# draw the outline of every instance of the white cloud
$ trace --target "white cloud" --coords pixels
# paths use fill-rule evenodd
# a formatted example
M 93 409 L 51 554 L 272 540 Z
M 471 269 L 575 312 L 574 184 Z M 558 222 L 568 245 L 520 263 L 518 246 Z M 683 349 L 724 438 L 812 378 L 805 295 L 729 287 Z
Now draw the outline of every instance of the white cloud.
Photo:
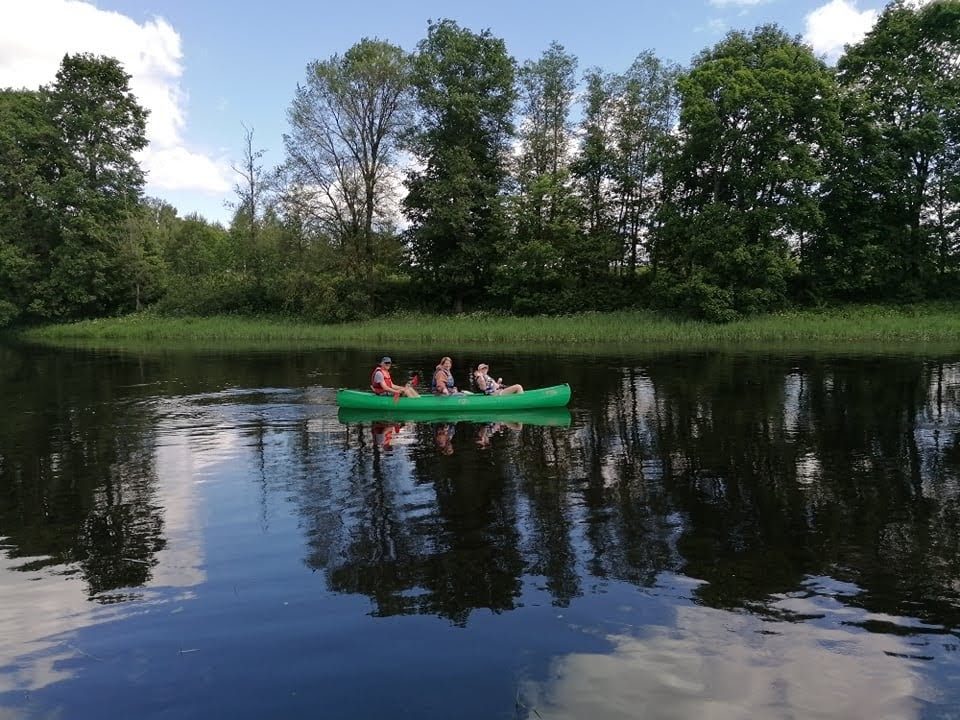
M 769 617 L 723 611 L 696 605 L 676 606 L 668 626 L 646 621 L 636 634 L 608 635 L 613 650 L 606 653 L 575 652 L 555 658 L 549 670 L 549 680 L 522 682 L 517 696 L 539 716 L 563 720 L 590 718 L 597 720 L 632 717 L 736 719 L 755 717 L 805 717 L 918 718 L 927 704 L 939 700 L 934 684 L 911 661 L 891 662 L 903 657 L 916 657 L 919 637 L 903 637 L 895 634 L 858 631 L 859 620 L 889 620 L 889 616 L 870 615 L 826 596 L 786 597 L 773 604 L 787 612 L 786 617 L 797 616 L 795 608 L 816 609 L 817 622 L 778 622 Z
M 857 43 L 871 30 L 878 17 L 878 12 L 874 10 L 858 11 L 855 0 L 833 0 L 808 14 L 806 20 L 805 41 L 810 44 L 816 53 L 826 56 L 828 60 L 834 61 L 842 54 L 845 45 Z
M 183 70 L 180 35 L 164 19 L 156 18 L 141 24 L 119 13 L 102 10 L 82 0 L 32 0 L 28 2 L 5 1 L 0 6 L 0 87 L 35 89 L 53 81 L 64 54 L 88 52 L 116 57 L 131 76 L 131 89 L 144 107 L 150 110 L 147 126 L 148 147 L 139 158 L 148 175 L 148 190 L 193 190 L 220 195 L 230 189 L 228 161 L 213 159 L 202 152 L 189 148 L 184 138 L 187 98 L 179 83 Z

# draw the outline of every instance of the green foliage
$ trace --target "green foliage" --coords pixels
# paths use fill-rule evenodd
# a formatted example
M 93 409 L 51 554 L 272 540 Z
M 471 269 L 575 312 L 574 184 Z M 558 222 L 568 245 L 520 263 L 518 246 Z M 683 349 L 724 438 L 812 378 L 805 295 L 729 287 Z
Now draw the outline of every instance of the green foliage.
M 369 317 L 372 313 L 372 304 L 371 293 L 351 280 L 302 272 L 292 271 L 278 278 L 276 287 L 278 304 L 286 314 L 326 324 L 332 324 L 354 321 Z
M 507 177 L 503 160 L 512 131 L 510 119 L 516 94 L 514 86 L 514 64 L 501 41 L 487 31 L 477 34 L 461 28 L 450 19 L 429 24 L 428 37 L 421 41 L 414 61 L 413 84 L 422 115 L 408 142 L 424 169 L 409 173 L 404 207 L 411 222 L 407 237 L 411 253 L 410 271 L 445 287 L 452 293 L 456 310 L 461 310 L 464 302 L 478 301 L 490 280 L 491 255 L 495 242 L 505 234 L 506 228 L 501 195 Z
M 614 160 L 611 132 L 609 126 L 609 108 L 615 92 L 616 78 L 602 73 L 596 68 L 585 73 L 586 86 L 584 116 L 580 126 L 582 138 L 579 154 L 571 164 L 571 170 L 578 187 L 582 203 L 582 213 L 588 237 L 604 236 L 611 233 L 614 223 L 611 213 L 611 202 L 605 190 L 606 181 L 611 177 Z
M 284 137 L 287 153 L 286 167 L 292 187 L 284 199 L 342 249 L 344 270 L 357 278 L 366 278 L 375 270 L 375 237 L 391 229 L 395 185 L 394 171 L 400 134 L 410 122 L 410 56 L 399 48 L 383 41 L 363 39 L 342 55 L 309 64 L 306 84 L 299 87 L 288 114 L 292 131 Z
M 35 286 L 43 277 L 46 258 L 59 240 L 59 229 L 54 210 L 54 182 L 57 174 L 56 155 L 58 144 L 56 128 L 45 112 L 43 96 L 39 92 L 0 90 L 0 302 L 3 306 L 0 316 L 0 328 L 25 316 L 27 308 L 33 300 Z
M 210 223 L 196 215 L 191 215 L 174 225 L 163 249 L 164 260 L 171 273 L 187 277 L 193 277 L 229 268 L 237 269 L 240 265 L 236 261 L 236 251 L 230 240 L 229 234 L 221 226 Z
M 106 57 L 81 54 L 64 56 L 54 84 L 46 90 L 47 112 L 57 128 L 66 152 L 59 157 L 61 175 L 57 186 L 66 189 L 61 202 L 93 216 L 99 222 L 124 216 L 139 199 L 144 181 L 144 174 L 133 154 L 146 147 L 145 128 L 147 113 L 138 103 L 129 86 L 130 77 L 116 59 Z M 82 194 L 83 203 L 77 202 Z
M 134 154 L 145 146 L 145 117 L 117 60 L 89 55 L 65 56 L 55 83 L 35 91 L 0 91 L 0 325 L 111 315 L 151 306 L 170 314 L 273 314 L 337 325 L 388 313 L 494 311 L 526 316 L 653 306 L 728 325 L 799 302 L 821 305 L 839 300 L 907 301 L 960 295 L 960 0 L 918 4 L 896 0 L 885 9 L 874 29 L 830 70 L 805 45 L 774 27 L 731 33 L 682 72 L 644 51 L 624 73 L 586 72 L 579 128 L 573 128 L 577 60 L 556 43 L 518 72 L 501 39 L 444 21 L 432 22 L 414 57 L 386 42 L 363 39 L 343 54 L 312 63 L 291 107 L 286 161 L 280 170 L 265 169 L 248 129 L 235 213 L 228 230 L 141 196 L 144 178 Z M 395 208 L 399 150 L 412 152 L 415 169 L 407 177 L 405 232 Z
M 195 276 L 175 276 L 170 279 L 166 295 L 156 303 L 155 308 L 158 313 L 174 316 L 209 315 L 222 314 L 252 314 L 262 311 L 262 302 L 255 278 L 245 274 L 226 270 Z
M 952 354 L 960 343 L 960 333 L 956 319 L 960 308 L 955 304 L 925 304 L 894 307 L 853 305 L 813 311 L 787 311 L 721 324 L 681 319 L 650 311 L 578 312 L 560 316 L 514 317 L 497 313 L 421 314 L 409 311 L 352 323 L 332 325 L 273 317 L 214 316 L 210 317 L 165 318 L 147 314 L 45 327 L 27 332 L 29 338 L 54 342 L 88 340 L 104 345 L 142 341 L 155 348 L 158 340 L 205 342 L 213 346 L 219 340 L 246 341 L 261 350 L 267 342 L 278 348 L 290 343 L 331 347 L 352 345 L 381 347 L 386 337 L 392 346 L 430 343 L 440 347 L 531 347 L 541 345 L 554 349 L 560 344 L 572 352 L 595 353 L 599 348 L 614 347 L 616 352 L 651 350 L 657 353 L 670 346 L 743 349 L 748 344 L 761 348 L 827 349 L 832 355 L 840 351 L 922 352 L 928 354 L 932 348 Z
M 37 92 L 0 92 L 0 234 L 4 264 L 0 301 L 7 303 L 4 317 L 28 320 L 81 317 L 124 311 L 137 306 L 141 281 L 144 277 L 146 252 L 128 222 L 139 203 L 144 178 L 133 154 L 145 147 L 145 113 L 129 90 L 129 77 L 115 59 L 86 55 L 64 56 L 54 84 Z
M 836 90 L 830 73 L 808 48 L 775 27 L 763 27 L 750 34 L 730 33 L 722 42 L 702 54 L 679 82 L 681 104 L 679 145 L 667 166 L 667 200 L 661 213 L 662 228 L 652 249 L 656 277 L 655 290 L 665 301 L 703 317 L 723 322 L 742 315 L 784 308 L 787 301 L 786 288 L 796 268 L 790 254 L 790 242 L 816 229 L 820 220 L 815 200 L 816 188 L 823 178 L 822 155 L 837 130 Z
M 621 244 L 618 260 L 625 260 L 633 273 L 650 252 L 646 246 L 655 226 L 655 219 L 662 200 L 662 184 L 663 164 L 671 142 L 670 135 L 677 120 L 677 93 L 676 84 L 679 73 L 678 67 L 666 64 L 649 52 L 640 54 L 624 75 L 614 78 L 609 111 L 610 139 L 612 143 L 609 179 L 616 217 L 616 234 Z
M 572 191 L 569 181 L 568 162 L 569 148 L 572 142 L 572 126 L 569 119 L 575 88 L 576 59 L 565 52 L 559 44 L 553 43 L 538 61 L 526 63 L 519 74 L 523 103 L 523 116 L 519 131 L 520 149 L 516 175 L 518 191 L 514 204 L 514 223 L 517 241 L 522 244 L 530 240 L 552 242 L 562 254 L 565 239 L 572 233 L 563 226 L 571 226 L 576 235 L 574 215 L 576 205 L 568 201 Z
M 21 316 L 31 297 L 31 290 L 37 274 L 37 260 L 22 249 L 5 241 L 0 236 L 0 328 L 10 325 Z
M 499 307 L 523 315 L 535 314 L 548 311 L 544 307 L 553 303 L 549 299 L 558 296 L 563 284 L 562 258 L 555 246 L 542 240 L 530 240 L 513 249 L 509 256 L 509 261 L 497 263 L 490 291 L 492 297 L 497 299 Z

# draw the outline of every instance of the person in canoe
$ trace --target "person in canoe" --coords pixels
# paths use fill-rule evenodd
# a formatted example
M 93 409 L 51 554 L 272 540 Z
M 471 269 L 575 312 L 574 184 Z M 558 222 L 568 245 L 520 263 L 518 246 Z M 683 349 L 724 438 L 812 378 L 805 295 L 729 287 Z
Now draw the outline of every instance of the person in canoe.
M 515 430 L 521 430 L 524 424 L 520 423 L 502 421 L 502 422 L 485 423 L 480 426 L 476 443 L 480 449 L 486 449 L 490 447 L 492 436 L 502 433 L 505 428 L 509 428 Z
M 371 390 L 378 395 L 392 395 L 396 396 L 401 395 L 408 397 L 415 398 L 420 397 L 419 393 L 415 390 L 410 382 L 403 385 L 397 385 L 393 384 L 390 373 L 392 365 L 392 360 L 389 356 L 384 356 L 371 375 Z
M 460 395 L 464 394 L 456 386 L 452 373 L 452 359 L 446 356 L 441 359 L 434 372 L 431 384 L 431 390 L 434 395 L 446 396 L 453 395 Z
M 501 395 L 520 394 L 524 392 L 523 387 L 519 384 L 515 384 L 508 386 L 504 386 L 501 377 L 494 381 L 489 374 L 489 366 L 485 363 L 480 363 L 474 373 L 475 381 L 479 389 L 486 395 Z

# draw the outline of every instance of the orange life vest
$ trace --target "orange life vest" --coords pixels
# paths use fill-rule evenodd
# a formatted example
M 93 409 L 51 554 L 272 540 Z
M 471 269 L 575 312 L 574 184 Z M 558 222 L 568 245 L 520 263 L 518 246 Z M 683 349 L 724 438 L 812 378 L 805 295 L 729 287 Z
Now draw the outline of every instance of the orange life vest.
M 388 370 L 378 365 L 374 370 L 371 375 L 370 385 L 373 392 L 379 395 L 387 394 L 387 391 L 378 385 L 374 385 L 374 378 L 378 370 L 383 373 L 384 383 L 387 387 L 393 387 L 391 376 Z

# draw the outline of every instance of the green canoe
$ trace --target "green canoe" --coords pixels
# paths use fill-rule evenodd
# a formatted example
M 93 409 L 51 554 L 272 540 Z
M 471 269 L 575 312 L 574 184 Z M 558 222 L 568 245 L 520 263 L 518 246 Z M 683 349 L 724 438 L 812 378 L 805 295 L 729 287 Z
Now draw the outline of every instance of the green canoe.
M 361 391 L 342 389 L 337 390 L 337 405 L 341 408 L 401 411 L 432 411 L 471 412 L 497 410 L 513 410 L 558 407 L 565 407 L 570 400 L 570 388 L 568 384 L 563 384 L 540 389 L 528 390 L 521 394 L 501 395 L 485 395 L 481 394 L 442 396 L 424 394 L 417 398 L 402 397 L 398 399 L 390 395 L 377 395 L 370 391 Z
M 537 409 L 462 411 L 453 408 L 445 410 L 404 410 L 390 409 L 374 410 L 341 407 L 338 411 L 338 420 L 344 424 L 378 422 L 402 423 L 407 422 L 436 423 L 465 422 L 483 423 L 498 422 L 545 426 L 566 427 L 572 422 L 570 412 L 565 408 L 541 408 Z

